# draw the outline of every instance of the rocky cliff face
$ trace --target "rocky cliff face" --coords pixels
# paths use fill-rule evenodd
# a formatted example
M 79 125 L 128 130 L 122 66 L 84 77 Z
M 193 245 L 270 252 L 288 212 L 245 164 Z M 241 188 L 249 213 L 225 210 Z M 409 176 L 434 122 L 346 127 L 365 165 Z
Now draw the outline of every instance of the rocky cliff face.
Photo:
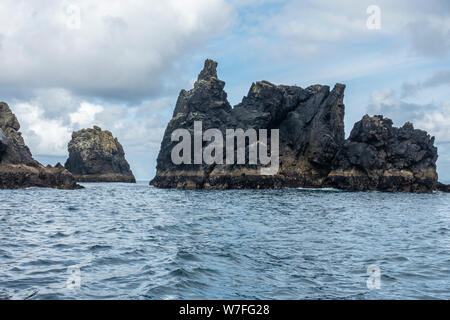
M 150 184 L 163 188 L 204 188 L 208 189 L 306 187 L 333 187 L 351 190 L 371 190 L 429 192 L 437 188 L 436 162 L 438 150 L 433 146 L 434 140 L 426 132 L 414 129 L 410 123 L 401 128 L 394 128 L 391 121 L 380 116 L 370 117 L 366 116 L 356 124 L 349 139 L 345 140 L 344 123 L 344 85 L 338 84 L 331 90 L 329 86 L 315 85 L 305 89 L 295 86 L 275 85 L 266 81 L 257 82 L 252 85 L 247 96 L 233 109 L 228 102 L 223 81 L 218 79 L 216 69 L 217 63 L 208 59 L 191 91 L 181 91 L 171 120 L 166 128 L 157 162 L 157 174 Z M 171 153 L 181 140 L 172 140 L 172 134 L 178 129 L 185 129 L 191 136 L 195 136 L 195 124 L 200 122 L 203 133 L 210 129 L 218 129 L 224 138 L 228 129 L 279 129 L 279 169 L 275 174 L 261 175 L 262 163 L 230 164 L 226 163 L 226 149 L 216 157 L 224 160 L 213 163 L 184 161 L 180 164 L 174 164 Z M 250 159 L 251 146 L 247 141 L 245 148 L 246 161 Z M 211 143 L 199 140 L 203 150 L 215 141 L 215 137 Z M 189 153 L 195 153 L 195 137 L 194 146 Z M 273 153 L 272 147 L 268 142 L 267 147 Z M 236 160 L 238 151 L 233 152 Z
M 68 143 L 69 157 L 64 167 L 71 172 L 79 182 L 128 182 L 132 183 L 136 182 L 135 178 L 126 159 L 122 145 L 118 142 L 117 138 L 114 138 L 111 132 L 102 130 L 96 126 L 92 129 L 85 129 L 72 133 L 72 140 Z
M 0 130 L 0 161 L 1 161 L 4 154 L 5 154 L 9 143 L 8 144 L 8 140 L 2 130 L 1 128 Z
M 25 144 L 22 136 L 20 132 L 20 125 L 16 117 L 12 112 L 9 107 L 6 103 L 0 103 L 0 127 L 2 130 L 2 134 L 0 134 L 0 138 L 2 135 L 4 137 L 0 140 L 6 140 L 6 142 L 2 142 L 5 151 L 7 150 L 2 157 L 2 163 L 16 164 L 35 165 L 38 163 L 32 158 L 32 155 L 29 149 Z
M 0 103 L 0 189 L 12 189 L 32 187 L 47 187 L 65 189 L 76 189 L 81 187 L 77 185 L 73 176 L 60 165 L 53 167 L 49 166 L 45 167 L 35 160 L 33 158 L 29 149 L 25 144 L 19 129 L 20 125 L 16 117 L 12 112 L 6 103 Z

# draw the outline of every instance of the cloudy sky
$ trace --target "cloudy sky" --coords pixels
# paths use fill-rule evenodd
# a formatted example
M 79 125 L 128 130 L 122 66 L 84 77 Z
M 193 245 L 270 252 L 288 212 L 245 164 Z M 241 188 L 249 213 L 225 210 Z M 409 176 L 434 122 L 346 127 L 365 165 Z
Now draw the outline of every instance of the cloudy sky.
M 348 135 L 354 123 L 365 114 L 382 114 L 393 119 L 398 127 L 408 120 L 436 137 L 439 153 L 439 173 L 442 180 L 450 182 L 450 15 L 450 0 L 361 0 L 267 1 L 247 0 L 131 0 L 127 1 L 109 0 L 0 0 L 0 100 L 8 103 L 21 122 L 24 137 L 36 158 L 45 163 L 64 162 L 67 155 L 67 144 L 73 131 L 96 124 L 112 131 L 123 145 L 137 179 L 151 179 L 155 173 L 156 159 L 165 126 L 170 119 L 179 92 L 182 88 L 190 89 L 206 58 L 213 58 L 219 62 L 219 77 L 227 82 L 226 88 L 231 104 L 239 103 L 253 81 L 266 80 L 281 84 L 308 86 L 316 83 L 332 85 L 337 82 L 346 83 L 346 130 Z M 381 29 L 369 29 L 367 8 L 371 5 L 380 7 Z

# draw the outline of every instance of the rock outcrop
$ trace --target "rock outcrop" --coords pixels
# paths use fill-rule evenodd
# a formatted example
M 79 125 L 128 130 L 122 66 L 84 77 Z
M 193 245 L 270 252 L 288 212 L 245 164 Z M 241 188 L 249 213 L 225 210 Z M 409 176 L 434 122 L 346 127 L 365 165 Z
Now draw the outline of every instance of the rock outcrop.
M 302 187 L 332 187 L 349 190 L 369 190 L 423 192 L 430 192 L 437 189 L 437 175 L 436 171 L 437 149 L 433 146 L 434 140 L 426 132 L 414 129 L 409 122 L 401 128 L 393 128 L 391 120 L 378 116 L 372 117 L 366 116 L 356 124 L 349 138 L 345 141 L 344 122 L 344 85 L 337 83 L 333 89 L 327 86 L 314 85 L 304 89 L 297 86 L 275 85 L 266 81 L 253 83 L 247 96 L 234 108 L 228 103 L 223 81 L 217 79 L 217 62 L 207 60 L 191 91 L 181 91 L 171 120 L 166 128 L 157 162 L 157 173 L 150 185 L 163 188 L 220 189 Z M 261 174 L 263 164 L 248 162 L 252 146 L 247 140 L 245 147 L 246 163 L 232 164 L 226 161 L 227 146 L 222 153 L 214 154 L 216 161 L 212 163 L 195 161 L 195 126 L 200 123 L 203 134 L 209 129 L 218 129 L 219 136 L 199 142 L 203 150 L 212 145 L 217 137 L 225 136 L 228 129 L 268 129 L 279 129 L 279 170 L 269 175 Z M 181 140 L 172 139 L 172 134 L 178 129 L 184 129 L 193 139 L 194 147 L 187 152 L 187 157 L 192 156 L 193 160 L 175 164 L 171 154 Z M 267 142 L 268 152 L 272 154 L 277 151 Z M 233 152 L 236 160 L 238 150 Z M 179 154 L 184 156 L 184 151 Z
M 328 178 L 331 185 L 342 189 L 355 190 L 376 190 L 391 191 L 424 192 L 436 189 L 437 179 L 436 167 L 437 155 L 437 149 L 434 145 L 434 137 L 430 137 L 425 131 L 414 129 L 413 125 L 409 122 L 400 128 L 393 127 L 392 121 L 382 116 L 371 116 L 365 115 L 362 120 L 356 123 L 349 137 L 336 155 L 333 165 L 333 169 Z
M 438 182 L 437 185 L 437 190 L 443 192 L 450 193 L 450 186 L 449 184 L 445 184 Z
M 64 167 L 71 172 L 79 182 L 120 182 L 135 183 L 136 181 L 128 163 L 125 158 L 125 154 L 122 146 L 116 138 L 114 138 L 111 132 L 102 130 L 98 126 L 94 126 L 93 129 L 84 129 L 79 131 L 73 132 L 71 141 L 68 143 L 69 157 Z
M 0 102 L 0 189 L 14 189 L 32 187 L 43 187 L 65 189 L 75 189 L 82 188 L 76 182 L 72 175 L 60 165 L 53 167 L 49 166 L 45 167 L 35 160 L 33 158 L 29 149 L 25 144 L 22 136 L 19 130 L 20 126 L 19 122 L 6 103 Z

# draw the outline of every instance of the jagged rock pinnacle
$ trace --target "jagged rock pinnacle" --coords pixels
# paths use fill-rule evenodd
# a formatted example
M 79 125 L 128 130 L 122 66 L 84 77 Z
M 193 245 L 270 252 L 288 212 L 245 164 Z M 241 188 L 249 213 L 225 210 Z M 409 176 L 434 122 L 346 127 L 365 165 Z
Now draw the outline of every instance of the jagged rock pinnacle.
M 207 81 L 211 79 L 212 77 L 217 78 L 217 67 L 218 63 L 217 62 L 210 59 L 207 59 L 204 64 L 204 68 L 203 69 L 200 73 L 198 77 L 198 81 L 203 80 Z

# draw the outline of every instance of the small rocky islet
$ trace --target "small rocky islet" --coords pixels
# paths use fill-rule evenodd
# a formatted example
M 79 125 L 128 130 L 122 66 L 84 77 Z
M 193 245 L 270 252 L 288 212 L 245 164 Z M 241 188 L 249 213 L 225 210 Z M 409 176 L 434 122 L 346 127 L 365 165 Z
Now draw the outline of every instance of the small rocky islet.
M 104 130 L 97 126 L 92 127 L 94 128 L 84 129 L 73 132 L 71 140 L 68 145 L 69 157 L 65 164 L 65 168 L 72 173 L 77 181 L 82 182 L 118 182 L 135 183 L 136 180 L 125 157 L 123 147 L 110 131 Z
M 329 86 L 314 85 L 305 89 L 295 86 L 275 85 L 267 81 L 253 83 L 247 96 L 236 107 L 231 107 L 224 89 L 225 83 L 217 77 L 217 62 L 208 59 L 191 91 L 181 90 L 172 118 L 165 131 L 157 161 L 157 174 L 150 184 L 162 188 L 201 189 L 260 189 L 289 187 L 296 188 L 323 188 L 327 187 L 358 191 L 369 190 L 415 192 L 450 191 L 450 185 L 439 183 L 436 168 L 438 154 L 433 138 L 423 130 L 415 129 L 410 122 L 400 128 L 394 127 L 392 121 L 380 115 L 372 116 L 365 115 L 354 127 L 348 139 L 345 139 L 344 122 L 345 107 L 343 103 L 345 86 L 337 83 L 331 91 Z M 45 167 L 33 158 L 21 135 L 19 122 L 6 103 L 0 103 L 0 189 L 12 189 L 32 187 L 44 187 L 64 189 L 76 189 L 83 188 L 76 182 L 136 182 L 135 178 L 125 157 L 123 147 L 111 132 L 102 130 L 99 126 L 74 132 L 68 145 L 69 157 L 64 167 L 60 164 Z M 279 171 L 274 175 L 260 175 L 261 165 L 193 164 L 175 165 L 171 159 L 171 152 L 176 143 L 170 140 L 173 130 L 183 128 L 192 133 L 195 121 L 201 121 L 203 130 L 218 129 L 223 133 L 228 129 L 279 129 Z

